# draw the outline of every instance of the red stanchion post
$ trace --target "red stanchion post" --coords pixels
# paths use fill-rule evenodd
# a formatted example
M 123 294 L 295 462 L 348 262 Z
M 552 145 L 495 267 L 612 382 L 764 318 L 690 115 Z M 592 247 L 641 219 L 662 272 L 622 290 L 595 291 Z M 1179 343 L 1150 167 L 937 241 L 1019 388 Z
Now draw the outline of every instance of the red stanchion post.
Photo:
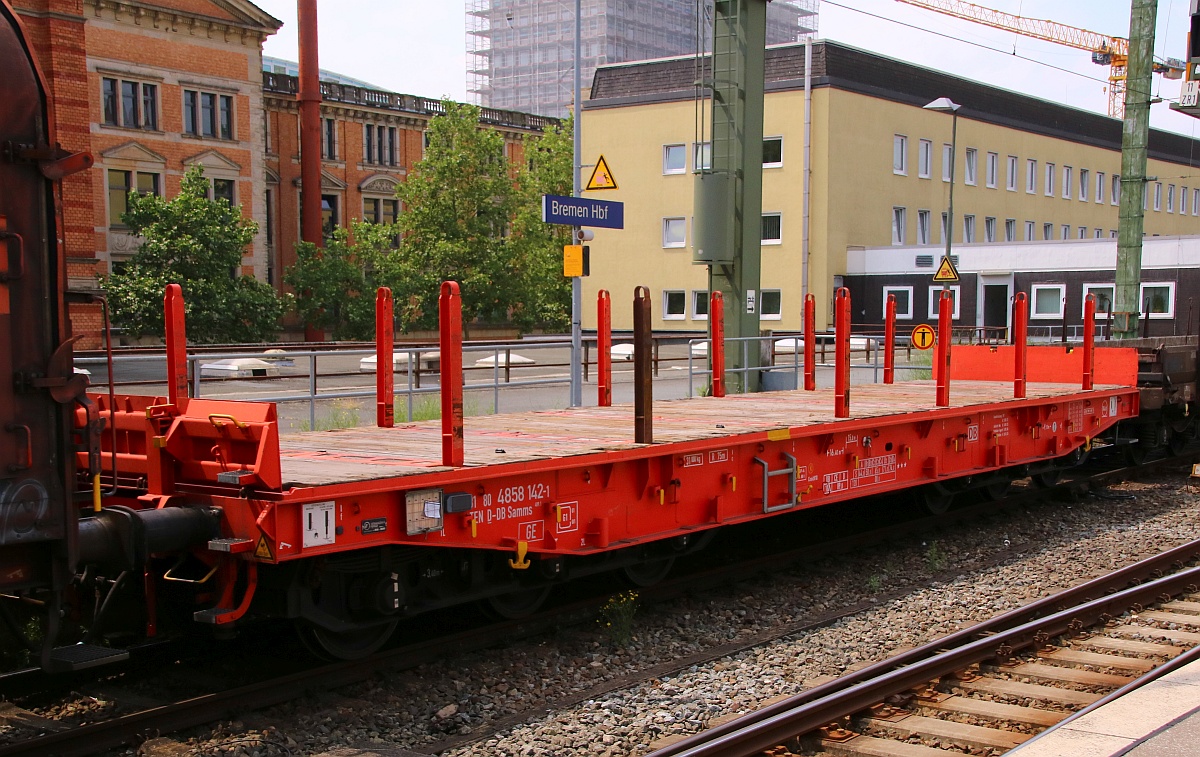
M 895 331 L 896 309 L 896 299 L 894 294 L 889 294 L 886 303 L 884 347 L 884 384 L 893 384 L 895 373 Z
M 1094 383 L 1094 353 L 1095 331 L 1096 299 L 1094 294 L 1089 293 L 1085 300 L 1083 347 L 1083 372 L 1082 389 L 1087 390 L 1093 389 Z
M 936 406 L 941 407 L 947 407 L 950 403 L 950 373 L 953 310 L 954 306 L 953 293 L 947 290 L 942 290 L 940 294 L 938 330 L 936 348 L 937 353 L 938 373 L 936 393 Z
M 189 398 L 189 389 L 187 365 L 187 346 L 184 301 L 181 286 L 177 284 L 168 284 L 164 295 L 165 337 L 167 358 L 168 394 L 170 404 L 177 405 L 181 399 Z
M 377 289 L 376 308 L 376 359 L 377 425 L 382 428 L 392 428 L 394 424 L 394 365 L 393 360 L 394 338 L 393 296 L 390 288 L 382 287 Z
M 598 294 L 597 307 L 598 316 L 597 325 L 597 360 L 598 406 L 607 407 L 612 405 L 611 332 L 611 300 L 610 293 L 606 290 L 600 290 Z
M 464 464 L 463 422 L 462 335 L 461 296 L 457 282 L 447 281 L 442 284 L 439 301 L 440 388 L 442 425 L 442 453 L 443 465 L 458 467 Z
M 835 296 L 835 417 L 842 418 L 849 417 L 850 397 L 850 333 L 851 315 L 849 290 L 843 287 L 838 289 Z
M 1013 309 L 1014 379 L 1014 398 L 1026 398 L 1027 359 L 1028 315 L 1028 300 L 1025 292 L 1018 292 L 1014 298 Z
M 804 366 L 804 390 L 813 392 L 816 388 L 815 371 L 816 354 L 815 335 L 815 295 L 809 294 L 805 296 L 803 322 Z
M 723 294 L 719 291 L 714 291 L 710 293 L 709 312 L 710 337 L 711 345 L 710 355 L 711 369 L 712 397 L 722 397 L 726 396 L 725 376 L 724 313 Z

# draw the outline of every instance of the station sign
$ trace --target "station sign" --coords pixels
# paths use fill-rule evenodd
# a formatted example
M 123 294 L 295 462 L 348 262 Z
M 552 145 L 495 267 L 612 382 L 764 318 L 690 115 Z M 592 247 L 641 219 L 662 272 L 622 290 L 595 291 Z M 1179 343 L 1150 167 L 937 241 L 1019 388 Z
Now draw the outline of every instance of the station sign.
M 547 223 L 572 226 L 584 226 L 617 229 L 624 229 L 624 203 L 617 201 L 608 201 L 552 195 L 544 195 L 542 199 L 543 221 Z

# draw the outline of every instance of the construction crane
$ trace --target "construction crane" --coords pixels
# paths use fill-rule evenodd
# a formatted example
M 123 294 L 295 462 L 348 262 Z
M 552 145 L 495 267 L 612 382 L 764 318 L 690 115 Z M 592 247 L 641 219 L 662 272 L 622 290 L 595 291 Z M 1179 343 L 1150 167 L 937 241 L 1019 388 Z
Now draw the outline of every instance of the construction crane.
M 1116 118 L 1124 118 L 1124 98 L 1128 56 L 1128 40 L 1048 20 L 1025 17 L 957 0 L 897 0 L 897 1 L 1018 34 L 1091 52 L 1093 63 L 1110 66 L 1108 93 L 1109 97 L 1108 114 Z M 1164 74 L 1169 80 L 1182 78 L 1184 67 L 1182 62 L 1171 59 L 1165 62 L 1154 61 L 1154 72 Z

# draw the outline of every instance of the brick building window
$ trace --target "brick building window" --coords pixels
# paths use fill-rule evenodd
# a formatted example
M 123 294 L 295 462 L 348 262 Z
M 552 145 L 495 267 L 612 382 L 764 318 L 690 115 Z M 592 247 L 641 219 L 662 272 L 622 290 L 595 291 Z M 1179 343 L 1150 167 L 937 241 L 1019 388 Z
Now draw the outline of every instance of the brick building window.
M 364 163 L 393 166 L 397 165 L 397 129 L 393 127 L 388 127 L 371 124 L 364 124 Z
M 399 200 L 379 198 L 363 198 L 363 220 L 369 223 L 378 224 L 392 224 L 396 222 L 399 214 Z
M 235 206 L 235 180 L 231 179 L 213 178 L 210 185 L 209 199 L 216 201 L 224 199 L 232 206 Z
M 333 160 L 338 158 L 336 121 L 333 119 L 321 119 L 321 155 L 323 159 L 328 159 Z
M 151 130 L 158 130 L 158 86 L 154 84 L 104 77 L 102 81 L 102 100 L 104 125 Z
M 159 174 L 148 172 L 137 172 L 114 169 L 108 169 L 109 227 L 120 228 L 126 227 L 121 217 L 128 209 L 128 195 L 135 190 L 140 194 L 152 194 L 161 197 L 161 178 Z
M 184 134 L 206 137 L 216 137 L 222 139 L 233 139 L 233 97 L 228 95 L 184 89 L 183 110 Z

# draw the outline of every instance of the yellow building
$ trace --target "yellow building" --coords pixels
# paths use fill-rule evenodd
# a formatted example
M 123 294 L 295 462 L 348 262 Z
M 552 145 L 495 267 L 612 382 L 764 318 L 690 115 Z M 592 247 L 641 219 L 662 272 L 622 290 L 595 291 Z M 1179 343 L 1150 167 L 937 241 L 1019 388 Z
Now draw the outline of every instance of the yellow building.
M 1118 214 L 1121 121 L 956 77 L 825 40 L 813 45 L 809 289 L 817 297 L 818 329 L 828 324 L 832 291 L 846 270 L 847 249 L 885 245 L 929 245 L 933 261 L 944 244 L 943 217 L 948 204 L 951 116 L 922 107 L 943 96 L 959 103 L 953 244 L 1116 236 Z M 600 288 L 613 293 L 613 328 L 631 329 L 633 287 L 647 285 L 653 294 L 654 328 L 665 330 L 706 329 L 707 269 L 692 263 L 693 170 L 704 151 L 696 136 L 695 59 L 691 56 L 598 68 L 581 120 L 585 163 L 603 154 L 621 188 L 586 195 L 625 203 L 624 230 L 596 229 L 591 256 L 591 276 L 584 280 L 584 327 L 595 328 L 595 295 Z M 764 134 L 762 280 L 758 299 L 763 329 L 801 328 L 804 152 L 804 45 L 788 45 L 767 50 Z M 1171 132 L 1151 131 L 1149 155 L 1145 232 L 1149 235 L 1200 234 L 1200 154 L 1200 142 Z

